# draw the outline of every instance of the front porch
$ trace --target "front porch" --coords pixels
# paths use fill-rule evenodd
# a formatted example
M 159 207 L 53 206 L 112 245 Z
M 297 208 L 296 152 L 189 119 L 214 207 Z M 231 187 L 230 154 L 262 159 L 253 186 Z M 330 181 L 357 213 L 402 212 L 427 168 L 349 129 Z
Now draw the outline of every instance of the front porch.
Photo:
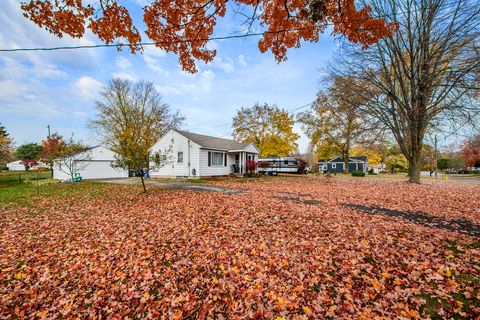
M 231 173 L 236 174 L 241 176 L 245 174 L 246 172 L 246 162 L 250 160 L 257 161 L 258 161 L 258 155 L 259 154 L 242 151 L 238 152 L 239 151 L 233 151 L 228 153 L 231 157 L 233 154 L 234 162 L 231 166 Z

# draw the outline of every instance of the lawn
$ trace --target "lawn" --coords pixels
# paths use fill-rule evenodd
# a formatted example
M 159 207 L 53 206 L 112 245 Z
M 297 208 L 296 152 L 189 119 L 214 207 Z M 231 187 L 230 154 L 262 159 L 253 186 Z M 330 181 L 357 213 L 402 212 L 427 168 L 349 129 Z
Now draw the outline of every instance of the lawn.
M 341 177 L 276 177 L 264 179 L 226 179 L 210 183 L 242 192 L 230 193 L 152 188 L 142 195 L 140 187 L 83 183 L 75 185 L 49 184 L 50 191 L 33 197 L 26 207 L 11 197 L 0 216 L 0 318 L 81 318 L 246 319 L 316 319 L 320 318 L 383 319 L 419 318 L 446 319 L 474 319 L 480 317 L 480 187 L 444 181 L 429 181 L 422 185 L 412 185 L 400 180 Z

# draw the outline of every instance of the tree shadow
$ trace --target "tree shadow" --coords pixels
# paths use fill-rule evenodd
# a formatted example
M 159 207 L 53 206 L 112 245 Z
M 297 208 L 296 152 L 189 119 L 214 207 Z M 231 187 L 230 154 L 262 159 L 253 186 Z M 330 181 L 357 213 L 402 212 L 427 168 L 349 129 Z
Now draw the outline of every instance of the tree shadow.
M 466 219 L 447 219 L 430 215 L 420 212 L 402 211 L 379 207 L 373 206 L 368 206 L 356 204 L 344 204 L 345 207 L 352 208 L 370 214 L 378 214 L 402 218 L 416 224 L 434 228 L 442 229 L 480 238 L 480 226 Z

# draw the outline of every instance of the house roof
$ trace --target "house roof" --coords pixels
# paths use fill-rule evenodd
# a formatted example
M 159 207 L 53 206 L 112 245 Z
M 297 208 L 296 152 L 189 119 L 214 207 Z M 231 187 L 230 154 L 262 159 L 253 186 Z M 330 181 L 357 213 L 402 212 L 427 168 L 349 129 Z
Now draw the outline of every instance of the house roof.
M 201 147 L 206 148 L 218 150 L 224 150 L 231 151 L 236 150 L 240 151 L 243 150 L 252 143 L 249 142 L 243 143 L 231 139 L 227 139 L 198 134 L 180 130 L 175 130 L 175 131 L 201 146 Z
M 7 165 L 12 165 L 23 164 L 22 160 L 17 160 L 7 163 Z
M 350 162 L 368 162 L 368 160 L 367 156 L 353 156 L 349 157 Z M 329 162 L 345 162 L 344 158 L 340 156 L 338 156 L 330 160 L 319 160 L 318 162 L 324 163 Z

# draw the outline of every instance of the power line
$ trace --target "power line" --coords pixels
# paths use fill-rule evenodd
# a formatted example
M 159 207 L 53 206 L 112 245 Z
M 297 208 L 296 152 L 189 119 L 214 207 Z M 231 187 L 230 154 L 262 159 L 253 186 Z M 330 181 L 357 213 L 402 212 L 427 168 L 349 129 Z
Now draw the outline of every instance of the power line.
M 191 39 L 170 41 L 152 42 L 143 42 L 131 45 L 143 46 L 149 46 L 162 44 L 191 43 L 204 41 L 223 40 L 234 39 L 251 37 L 262 36 L 266 34 L 275 34 L 293 31 L 298 31 L 310 29 L 318 28 L 316 25 L 311 27 L 300 28 L 292 29 L 287 29 L 275 31 L 269 31 L 254 33 L 250 33 L 238 35 L 219 36 L 215 37 L 205 38 Z M 130 45 L 132 44 L 126 43 L 118 43 L 114 44 L 103 44 L 87 45 L 69 46 L 47 47 L 21 48 L 4 49 L 0 49 L 0 52 L 9 52 L 32 51 L 48 51 L 63 50 L 86 49 L 108 47 L 112 47 L 119 48 Z
M 285 111 L 288 111 L 290 113 L 295 113 L 297 111 L 310 106 L 315 103 L 313 102 L 306 104 L 296 108 L 292 109 L 288 109 Z
M 215 37 L 169 41 L 153 42 L 143 42 L 131 44 L 129 43 L 103 44 L 88 45 L 68 46 L 46 47 L 20 48 L 0 49 L 0 52 L 11 52 L 34 51 L 44 51 L 67 50 L 81 49 L 104 48 L 112 47 L 119 48 L 132 45 L 139 46 L 149 46 L 161 44 L 190 43 L 205 41 L 234 39 L 251 37 L 262 36 L 269 34 L 276 34 L 294 31 L 299 31 L 311 29 L 317 29 L 329 26 L 334 26 L 334 23 L 325 23 L 321 25 L 316 25 L 300 28 L 286 29 L 274 31 L 267 31 L 255 33 L 250 33 L 238 35 L 219 36 Z M 393 18 L 388 14 L 371 17 L 369 19 L 376 19 Z M 445 5 L 448 9 L 448 6 L 458 4 L 454 1 L 452 2 L 446 2 Z M 352 20 L 357 22 L 368 19 L 365 18 Z M 412 12 L 421 12 L 417 9 L 409 11 Z M 366 29 L 362 29 L 362 31 L 369 31 Z

